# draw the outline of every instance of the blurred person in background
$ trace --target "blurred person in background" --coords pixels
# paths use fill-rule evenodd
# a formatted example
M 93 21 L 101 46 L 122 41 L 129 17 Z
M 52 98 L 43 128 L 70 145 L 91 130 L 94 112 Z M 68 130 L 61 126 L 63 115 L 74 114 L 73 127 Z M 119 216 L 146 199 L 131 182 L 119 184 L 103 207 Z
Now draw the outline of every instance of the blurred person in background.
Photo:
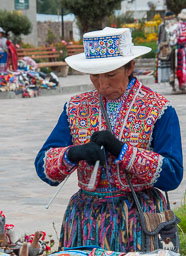
M 178 14 L 179 24 L 178 22 L 177 37 L 177 46 L 176 55 L 177 59 L 176 64 L 176 73 L 178 80 L 179 84 L 179 88 L 182 90 L 185 90 L 186 88 L 186 9 L 182 9 L 182 11 Z
M 0 29 L 0 73 L 3 73 L 10 69 L 11 70 L 16 71 L 17 69 L 18 58 L 17 57 L 16 49 L 12 42 L 5 37 L 6 32 L 4 30 L 1 26 Z

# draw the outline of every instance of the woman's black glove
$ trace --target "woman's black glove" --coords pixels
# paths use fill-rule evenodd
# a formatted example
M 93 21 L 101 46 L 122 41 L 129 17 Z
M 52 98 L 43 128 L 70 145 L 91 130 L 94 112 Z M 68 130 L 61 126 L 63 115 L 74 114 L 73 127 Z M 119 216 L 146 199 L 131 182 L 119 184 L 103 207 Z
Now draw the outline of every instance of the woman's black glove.
M 81 160 L 86 160 L 89 165 L 94 165 L 97 160 L 100 160 L 100 165 L 102 165 L 102 167 L 105 163 L 105 159 L 103 150 L 95 143 L 94 142 L 90 142 L 83 145 L 76 146 L 70 147 L 70 148 L 67 153 L 68 159 L 73 162 L 76 163 L 77 163 Z
M 91 137 L 91 141 L 95 143 L 100 146 L 104 145 L 105 150 L 109 152 L 116 157 L 118 157 L 120 153 L 123 146 L 123 143 L 116 138 L 115 137 L 110 131 L 100 131 L 93 133 L 93 135 Z

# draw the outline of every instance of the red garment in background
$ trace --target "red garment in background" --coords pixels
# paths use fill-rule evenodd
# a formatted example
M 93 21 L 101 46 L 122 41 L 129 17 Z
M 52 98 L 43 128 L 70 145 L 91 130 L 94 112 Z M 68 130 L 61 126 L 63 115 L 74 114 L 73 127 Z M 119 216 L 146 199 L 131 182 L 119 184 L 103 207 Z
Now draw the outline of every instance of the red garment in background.
M 8 40 L 7 41 L 8 52 L 7 61 L 7 69 L 10 69 L 10 66 L 12 70 L 15 71 L 17 70 L 18 66 L 18 58 L 17 54 L 16 49 L 13 43 Z

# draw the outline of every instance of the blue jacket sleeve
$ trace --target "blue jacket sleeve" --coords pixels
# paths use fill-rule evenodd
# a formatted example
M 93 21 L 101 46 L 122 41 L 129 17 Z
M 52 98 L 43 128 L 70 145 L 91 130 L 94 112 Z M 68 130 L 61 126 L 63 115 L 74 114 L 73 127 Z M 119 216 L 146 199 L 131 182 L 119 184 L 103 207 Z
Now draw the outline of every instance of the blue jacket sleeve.
M 35 160 L 35 165 L 36 171 L 39 177 L 44 181 L 50 184 L 55 186 L 59 184 L 60 183 L 54 182 L 50 182 L 52 181 L 48 180 L 44 172 L 44 167 L 43 169 L 44 162 L 43 160 L 45 156 L 45 152 L 52 148 L 66 147 L 67 146 L 72 145 L 72 138 L 70 132 L 69 124 L 68 123 L 68 119 L 66 113 L 66 105 L 65 103 L 64 109 L 58 120 L 57 124 L 44 144 L 40 150 Z
M 179 185 L 183 177 L 183 163 L 182 152 L 181 139 L 179 121 L 176 112 L 174 108 L 170 106 L 165 111 L 161 118 L 156 122 L 153 133 L 153 139 L 151 144 L 153 151 L 159 154 L 164 157 L 162 166 L 162 170 L 158 179 L 154 186 L 164 191 L 175 190 Z

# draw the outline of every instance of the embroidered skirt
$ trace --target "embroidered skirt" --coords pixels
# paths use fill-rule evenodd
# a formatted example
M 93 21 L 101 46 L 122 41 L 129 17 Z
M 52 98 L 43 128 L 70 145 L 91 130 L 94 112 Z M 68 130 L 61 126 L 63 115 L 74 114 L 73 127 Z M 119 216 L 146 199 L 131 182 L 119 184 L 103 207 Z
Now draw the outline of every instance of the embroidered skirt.
M 60 237 L 59 250 L 63 247 L 70 247 L 94 245 L 99 246 L 104 249 L 120 252 L 141 251 L 141 229 L 137 211 L 131 193 L 126 193 L 119 196 L 98 195 L 98 193 L 87 192 L 80 190 L 75 194 L 73 195 L 66 210 L 62 225 Z M 162 212 L 166 207 L 165 199 L 158 189 L 152 189 L 136 193 L 144 212 Z

